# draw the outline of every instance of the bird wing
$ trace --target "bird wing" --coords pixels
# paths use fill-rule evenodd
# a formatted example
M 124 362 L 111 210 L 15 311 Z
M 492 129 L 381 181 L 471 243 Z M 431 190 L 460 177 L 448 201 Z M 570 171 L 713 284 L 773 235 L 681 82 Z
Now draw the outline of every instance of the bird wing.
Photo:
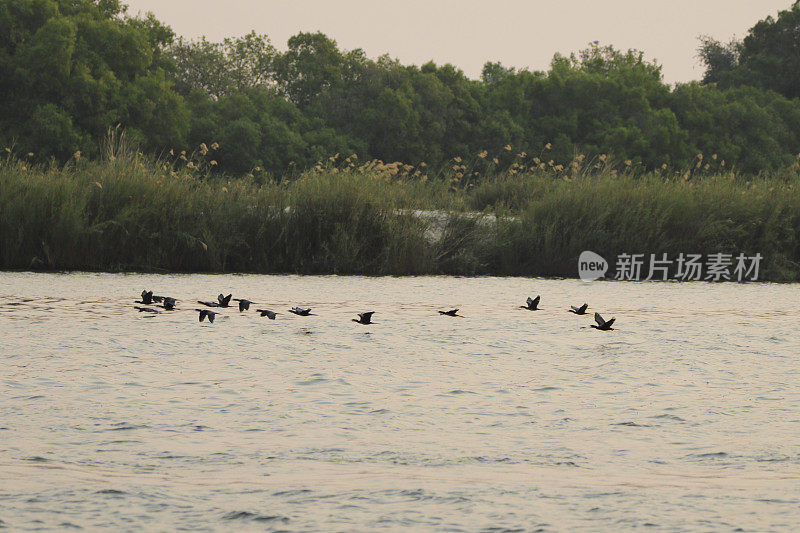
M 537 297 L 532 301 L 533 305 L 533 307 L 537 307 L 540 301 L 541 298 L 538 294 Z
M 577 310 L 581 313 L 584 313 L 588 307 L 588 305 L 589 304 L 585 303 Z
M 374 313 L 375 312 L 367 312 L 363 313 L 359 313 L 361 314 L 357 315 L 363 319 L 366 318 L 366 319 L 370 319 Z
M 595 316 L 595 320 L 598 324 L 599 326 L 603 326 L 605 323 L 605 321 L 600 314 L 596 312 L 594 316 Z
M 213 323 L 215 318 L 216 313 L 215 313 L 211 311 L 206 311 L 207 316 L 210 323 Z
M 615 320 L 615 318 L 613 318 L 604 323 L 604 325 L 605 327 L 610 328 L 613 324 Z
M 527 305 L 530 307 L 532 304 L 533 306 L 534 300 L 530 297 L 528 297 L 526 301 Z

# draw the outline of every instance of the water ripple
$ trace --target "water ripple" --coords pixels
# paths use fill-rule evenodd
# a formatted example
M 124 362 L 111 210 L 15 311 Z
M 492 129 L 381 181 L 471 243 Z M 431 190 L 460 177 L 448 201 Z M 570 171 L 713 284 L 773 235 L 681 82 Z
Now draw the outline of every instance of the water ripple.
M 1 374 L 0 526 L 12 529 L 150 530 L 155 529 L 309 531 L 330 530 L 511 531 L 684 530 L 791 530 L 799 521 L 800 454 L 796 450 L 800 394 L 796 347 L 798 285 L 617 283 L 509 278 L 286 276 L 50 274 L 0 273 Z M 273 322 L 237 309 L 221 309 L 218 322 L 199 324 L 192 302 L 221 292 L 244 296 L 278 312 L 300 304 L 311 306 L 318 316 L 302 318 L 283 313 Z M 178 310 L 145 317 L 131 307 L 144 287 L 177 296 Z M 568 306 L 585 301 L 605 315 L 617 317 L 617 331 L 605 333 L 586 328 L 592 319 L 566 313 Z M 535 316 L 515 308 L 523 294 L 542 294 L 543 311 Z M 367 309 L 376 311 L 376 326 L 354 325 L 350 319 Z M 458 306 L 465 318 L 440 317 L 436 310 Z M 742 309 L 741 301 L 759 301 L 759 309 Z

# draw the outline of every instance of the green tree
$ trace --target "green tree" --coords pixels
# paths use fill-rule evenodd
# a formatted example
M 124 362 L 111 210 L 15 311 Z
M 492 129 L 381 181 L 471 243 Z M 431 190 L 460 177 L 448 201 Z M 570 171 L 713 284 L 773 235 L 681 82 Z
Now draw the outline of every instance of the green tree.
M 739 61 L 742 47 L 742 41 L 734 39 L 728 43 L 724 44 L 708 36 L 701 36 L 701 44 L 698 50 L 698 55 L 705 66 L 706 70 L 703 76 L 703 84 L 715 83 L 723 85 L 730 85 L 733 81 L 731 77 L 734 73 L 739 65 Z
M 184 102 L 173 91 L 162 49 L 172 38 L 172 32 L 152 17 L 141 19 L 127 17 L 123 6 L 115 0 L 0 0 L 0 116 L 0 128 L 5 142 L 14 142 L 22 150 L 66 160 L 77 148 L 88 154 L 96 153 L 99 142 L 110 126 L 119 124 L 132 131 L 132 136 L 142 140 L 142 147 L 149 150 L 184 141 L 187 118 Z M 53 136 L 56 131 L 64 137 L 57 142 Z
M 341 69 L 345 59 L 338 49 L 336 42 L 319 32 L 315 33 L 300 33 L 290 38 L 288 42 L 288 50 L 276 60 L 276 75 L 279 87 L 284 95 L 302 108 L 307 107 L 325 91 L 342 83 Z
M 688 133 L 689 149 L 706 156 L 717 154 L 719 161 L 725 160 L 728 167 L 734 166 L 741 170 L 753 173 L 789 165 L 800 151 L 800 102 L 788 99 L 776 93 L 752 87 L 743 87 L 722 89 L 697 83 L 689 83 L 677 87 L 671 98 L 671 107 Z
M 790 9 L 779 11 L 777 18 L 770 16 L 755 24 L 742 41 L 733 40 L 726 45 L 707 37 L 702 38 L 699 55 L 706 68 L 703 82 L 708 83 L 717 83 L 724 87 L 743 85 L 750 85 L 775 91 L 790 98 L 800 97 L 800 14 L 800 2 L 794 2 Z
M 170 51 L 174 66 L 176 90 L 186 96 L 196 89 L 216 98 L 263 87 L 275 86 L 274 62 L 278 54 L 267 37 L 252 32 L 240 38 L 229 38 L 220 43 L 209 42 L 205 38 L 195 41 L 178 40 L 171 46 Z

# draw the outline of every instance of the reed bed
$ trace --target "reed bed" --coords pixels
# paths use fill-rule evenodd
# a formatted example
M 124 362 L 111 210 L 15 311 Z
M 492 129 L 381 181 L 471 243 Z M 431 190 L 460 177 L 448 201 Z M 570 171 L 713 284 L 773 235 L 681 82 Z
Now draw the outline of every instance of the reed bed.
M 611 260 L 621 253 L 761 253 L 764 257 L 761 280 L 800 281 L 800 194 L 797 168 L 771 176 L 741 176 L 731 171 L 638 173 L 623 162 L 620 169 L 601 161 L 567 167 L 516 164 L 502 169 L 479 167 L 486 156 L 431 173 L 397 163 L 343 161 L 335 159 L 285 180 L 254 173 L 238 179 L 211 176 L 201 165 L 179 165 L 111 147 L 102 161 L 71 160 L 66 166 L 33 166 L 10 154 L 0 161 L 0 269 L 209 272 L 514 275 L 575 277 L 578 254 L 590 249 Z M 421 216 L 417 210 L 436 211 L 437 217 Z

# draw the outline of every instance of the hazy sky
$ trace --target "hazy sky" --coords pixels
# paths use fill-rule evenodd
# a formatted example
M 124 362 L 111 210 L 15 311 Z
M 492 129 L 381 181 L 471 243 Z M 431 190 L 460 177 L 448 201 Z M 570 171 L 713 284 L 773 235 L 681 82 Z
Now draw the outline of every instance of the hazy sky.
M 363 48 L 370 58 L 388 53 L 405 64 L 422 64 L 432 59 L 438 63 L 451 62 L 475 79 L 486 61 L 499 61 L 508 66 L 546 70 L 555 52 L 567 54 L 585 47 L 594 40 L 623 49 L 638 48 L 662 64 L 666 82 L 686 81 L 700 78 L 702 71 L 697 59 L 698 36 L 706 34 L 723 41 L 742 36 L 759 20 L 791 6 L 793 0 L 501 0 L 492 2 L 484 0 L 226 0 L 127 0 L 131 13 L 151 11 L 180 35 L 191 38 L 205 36 L 211 40 L 241 35 L 252 30 L 269 35 L 276 48 L 285 49 L 287 38 L 301 31 L 321 31 L 336 41 L 341 49 Z

